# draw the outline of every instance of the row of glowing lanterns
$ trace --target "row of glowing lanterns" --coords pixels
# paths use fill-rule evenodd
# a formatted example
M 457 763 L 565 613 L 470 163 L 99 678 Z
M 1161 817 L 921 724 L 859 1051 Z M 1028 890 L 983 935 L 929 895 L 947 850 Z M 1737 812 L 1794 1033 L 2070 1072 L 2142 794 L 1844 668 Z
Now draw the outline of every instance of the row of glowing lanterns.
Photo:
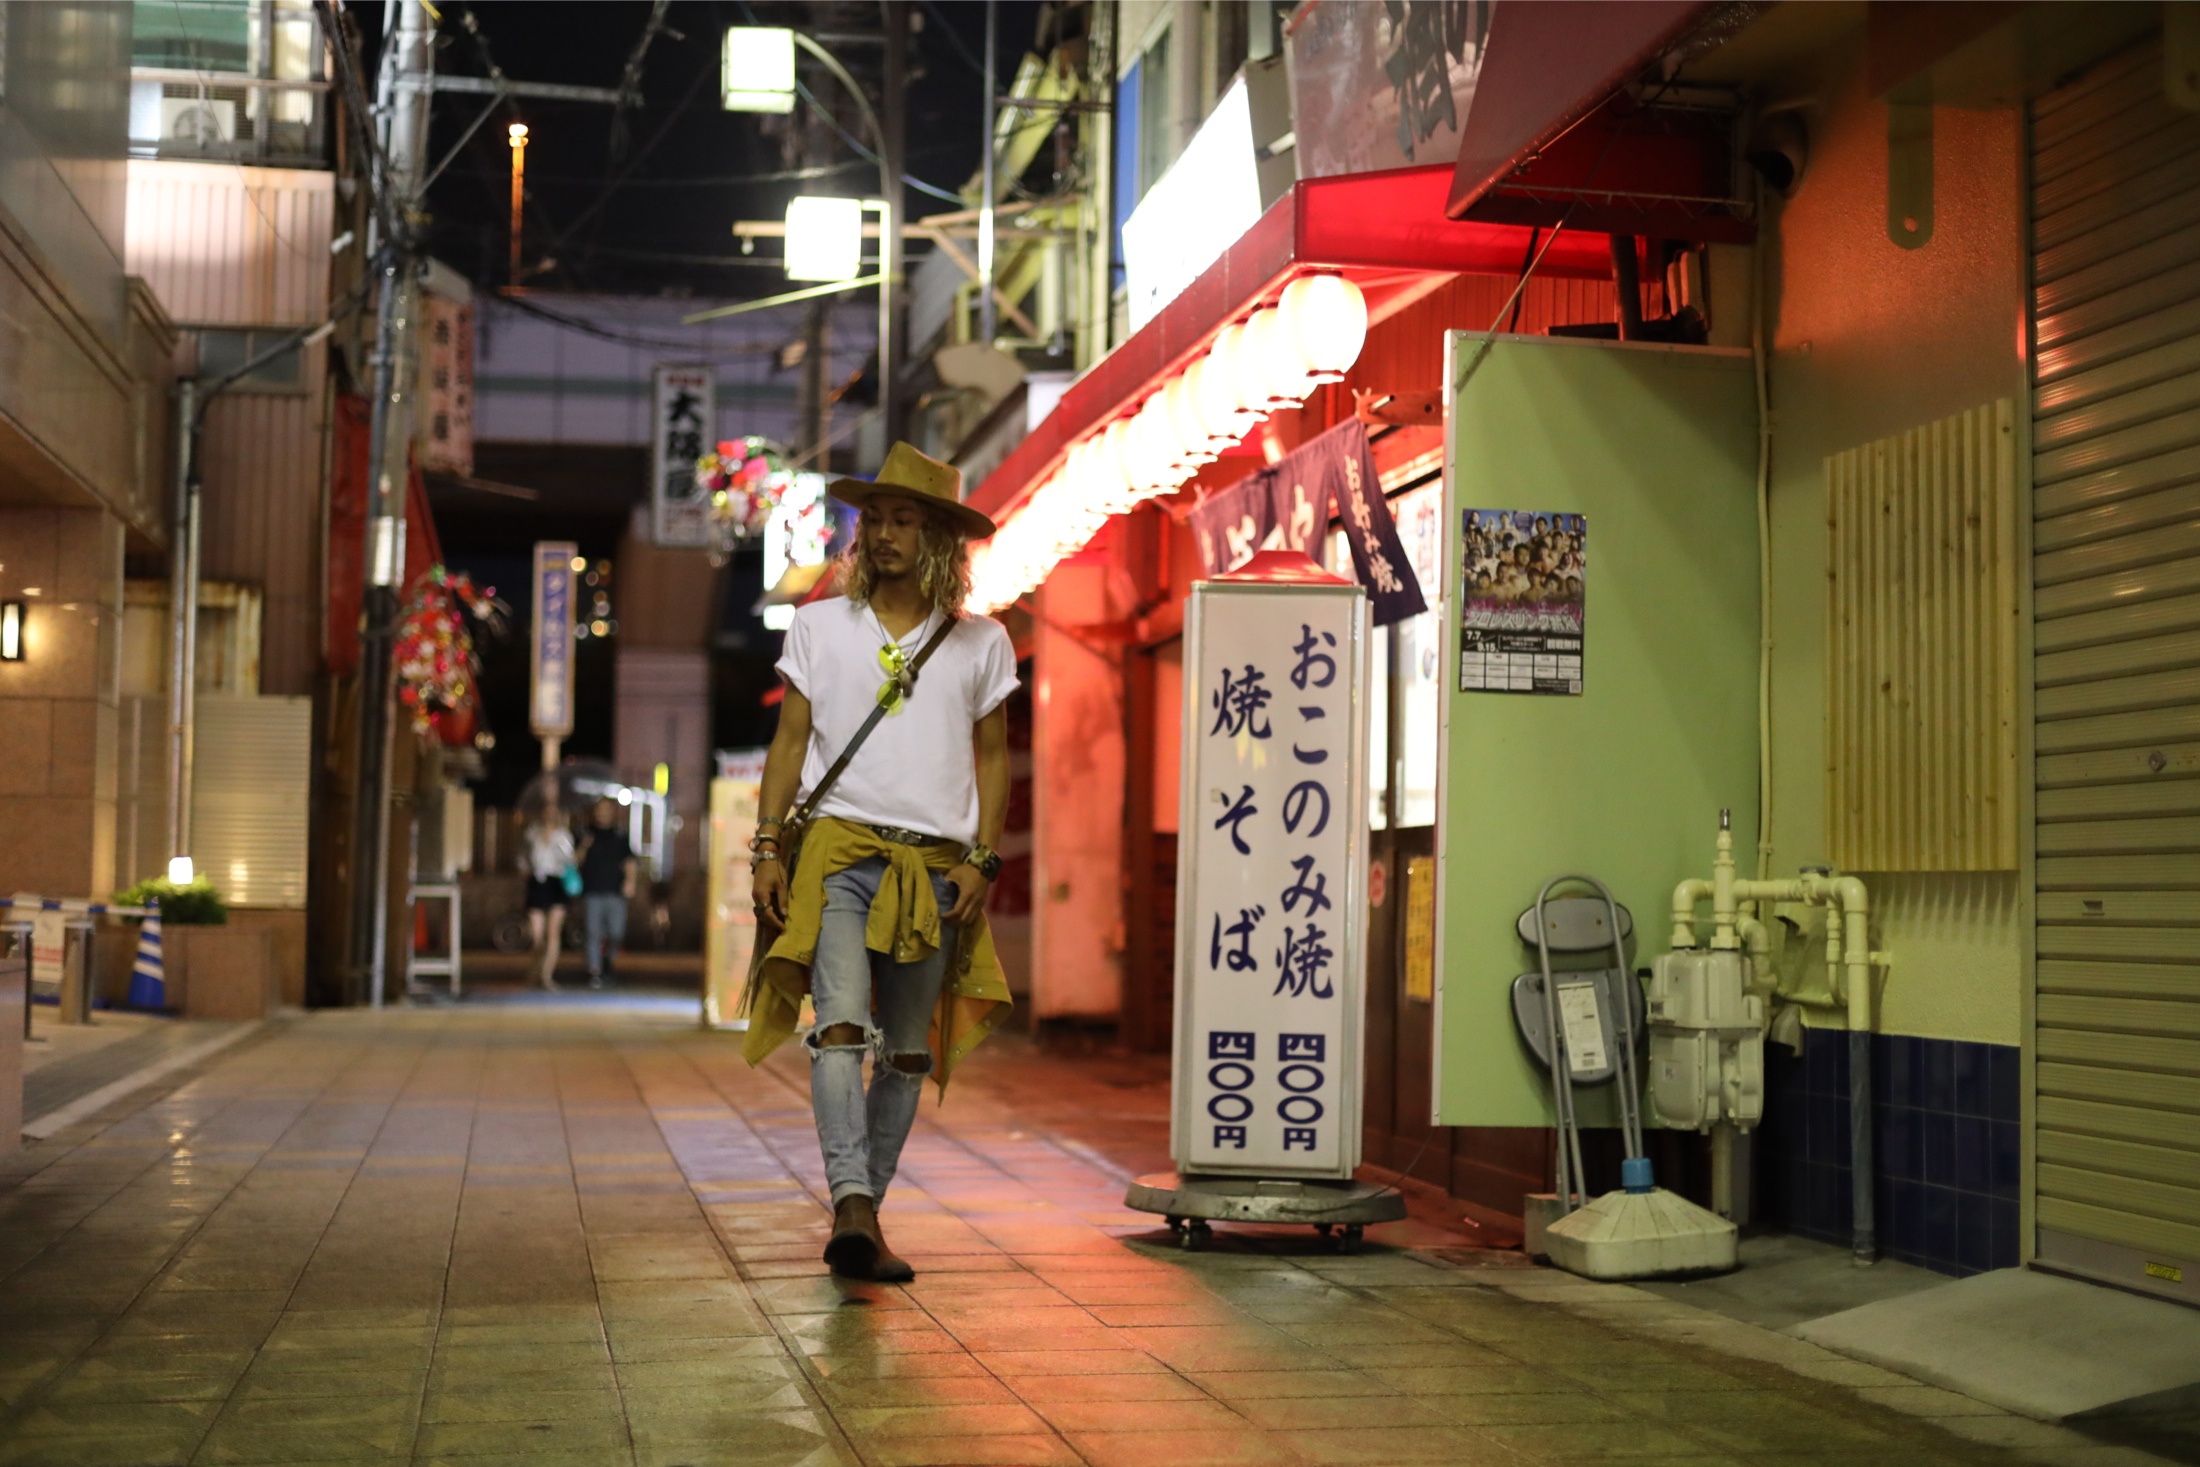
M 1132 411 L 1073 444 L 1061 466 L 991 538 L 973 549 L 973 607 L 986 614 L 1011 604 L 1043 582 L 1056 564 L 1085 547 L 1109 518 L 1175 492 L 1275 411 L 1298 406 L 1318 385 L 1342 380 L 1363 349 L 1368 323 L 1366 303 L 1358 287 L 1341 276 L 1315 273 L 1292 280 L 1276 302 L 1225 328 L 1209 348 Z

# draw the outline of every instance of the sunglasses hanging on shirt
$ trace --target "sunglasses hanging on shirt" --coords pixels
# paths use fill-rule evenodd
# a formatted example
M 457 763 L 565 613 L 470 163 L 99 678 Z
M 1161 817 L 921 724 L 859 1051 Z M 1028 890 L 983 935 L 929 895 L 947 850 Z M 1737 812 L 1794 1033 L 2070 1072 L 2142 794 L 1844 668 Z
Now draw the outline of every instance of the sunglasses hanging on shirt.
M 888 676 L 877 692 L 877 704 L 888 713 L 897 712 L 907 697 L 913 694 L 916 679 L 910 655 L 898 644 L 890 644 L 880 648 L 879 663 Z

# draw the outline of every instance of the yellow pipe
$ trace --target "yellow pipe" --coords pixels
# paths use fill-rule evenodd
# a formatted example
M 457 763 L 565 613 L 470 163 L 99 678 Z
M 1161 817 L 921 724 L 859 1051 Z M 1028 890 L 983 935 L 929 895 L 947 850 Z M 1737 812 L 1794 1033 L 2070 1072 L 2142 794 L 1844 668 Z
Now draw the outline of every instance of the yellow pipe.
M 1695 908 L 1708 896 L 1714 908 L 1714 950 L 1747 949 L 1754 988 L 1770 951 L 1769 929 L 1757 916 L 1763 902 L 1800 901 L 1835 909 L 1839 920 L 1828 919 L 1826 960 L 1836 1005 L 1845 1002 L 1851 1079 L 1849 1100 L 1852 1189 L 1852 1247 L 1858 1264 L 1870 1264 L 1877 1254 L 1874 1213 L 1871 1050 L 1871 967 L 1885 958 L 1869 949 L 1869 893 L 1860 878 L 1812 872 L 1790 881 L 1736 879 L 1729 820 L 1723 811 L 1712 881 L 1689 877 L 1677 884 L 1674 895 L 1673 944 L 1676 949 L 1695 947 Z M 1727 1113 L 1740 1110 L 1736 1076 L 1723 1076 Z
M 1738 946 L 1735 930 L 1735 918 L 1737 909 L 1735 865 L 1732 852 L 1733 843 L 1728 813 L 1722 809 L 1712 878 L 1713 894 L 1714 932 L 1711 946 L 1715 950 L 1732 950 Z
M 1754 915 L 1755 902 L 1746 903 L 1752 910 L 1737 921 L 1737 929 L 1750 962 L 1751 980 L 1749 988 L 1768 996 L 1777 987 L 1777 976 L 1770 961 L 1771 944 L 1769 928 Z
M 1672 945 L 1676 950 L 1693 948 L 1696 944 L 1694 929 L 1695 909 L 1700 903 L 1711 898 L 1713 894 L 1711 883 L 1699 878 L 1688 878 L 1677 884 L 1673 899 L 1673 926 Z
M 1871 977 L 1872 956 L 1868 933 L 1868 892 L 1862 881 L 1853 876 L 1831 878 L 1829 884 L 1842 911 L 1846 933 L 1846 968 L 1849 1026 L 1852 1031 L 1869 1031 L 1872 1026 Z M 1833 956 L 1829 945 L 1829 963 Z

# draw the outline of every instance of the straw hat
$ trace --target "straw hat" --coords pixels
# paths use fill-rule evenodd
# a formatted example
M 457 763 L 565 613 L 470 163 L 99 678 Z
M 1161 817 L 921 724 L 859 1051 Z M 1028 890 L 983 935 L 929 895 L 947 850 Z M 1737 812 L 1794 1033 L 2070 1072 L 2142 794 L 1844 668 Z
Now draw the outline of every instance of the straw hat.
M 938 507 L 970 540 L 982 540 L 994 534 L 997 527 L 989 517 L 961 501 L 961 472 L 953 466 L 927 456 L 904 441 L 894 443 L 874 481 L 842 478 L 827 486 L 832 497 L 859 508 L 875 495 L 897 495 Z

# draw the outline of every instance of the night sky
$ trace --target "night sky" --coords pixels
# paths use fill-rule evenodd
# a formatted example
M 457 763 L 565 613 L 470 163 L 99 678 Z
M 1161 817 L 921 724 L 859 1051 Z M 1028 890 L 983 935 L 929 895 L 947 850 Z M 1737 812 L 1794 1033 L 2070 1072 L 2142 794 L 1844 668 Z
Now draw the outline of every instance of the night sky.
M 877 87 L 882 57 L 878 4 L 741 0 L 682 0 L 672 4 L 640 70 L 643 105 L 623 114 L 624 152 L 613 158 L 613 108 L 604 104 L 521 99 L 498 107 L 430 190 L 433 254 L 487 286 L 504 284 L 508 246 L 510 121 L 529 125 L 526 260 L 556 262 L 527 284 L 548 291 L 761 297 L 787 289 L 774 248 L 743 257 L 728 228 L 734 219 L 778 219 L 797 192 L 876 195 L 878 169 L 798 101 L 795 122 L 809 121 L 812 166 L 838 169 L 820 178 L 790 178 L 782 140 L 789 120 L 721 111 L 718 97 L 721 37 L 729 24 L 788 24 L 818 36 L 869 89 Z M 436 64 L 439 73 L 487 76 L 483 45 L 510 79 L 614 88 L 652 12 L 645 0 L 496 0 L 472 5 L 482 45 L 464 29 L 465 5 L 445 5 Z M 907 174 L 946 192 L 956 192 L 979 166 L 983 119 L 978 60 L 984 42 L 984 6 L 967 0 L 921 0 L 921 31 L 911 39 Z M 998 66 L 1003 91 L 1035 33 L 1039 4 L 1001 3 Z M 445 94 L 436 99 L 430 153 L 439 160 L 490 98 Z M 804 64 L 802 80 L 856 138 L 870 142 L 836 83 Z M 367 3 L 351 8 L 367 45 L 367 81 L 371 87 L 383 7 Z M 912 188 L 906 205 L 913 216 L 959 207 Z
M 879 102 L 881 7 L 873 0 L 680 0 L 670 5 L 639 72 L 643 104 L 619 118 L 624 148 L 615 153 L 610 105 L 442 94 L 435 99 L 428 156 L 439 162 L 486 106 L 494 109 L 431 187 L 429 252 L 491 292 L 507 284 L 511 121 L 528 124 L 525 260 L 556 262 L 526 279 L 529 295 L 551 307 L 561 292 L 758 299 L 788 290 L 779 249 L 768 241 L 744 257 L 729 230 L 734 219 L 778 220 L 798 192 L 876 196 L 879 171 L 834 126 L 869 144 L 859 113 L 832 78 L 805 61 L 799 75 L 833 120 L 800 101 L 791 119 L 722 111 L 718 97 L 723 30 L 733 24 L 789 25 L 820 39 Z M 641 480 L 641 449 L 479 445 L 477 473 L 537 488 L 543 500 L 525 510 L 498 500 L 489 516 L 439 504 L 449 562 L 488 585 L 523 586 L 528 545 L 537 538 L 575 538 L 592 558 L 611 555 Z M 488 76 L 483 48 L 509 79 L 614 88 L 653 11 L 647 0 L 477 0 L 470 8 L 481 38 L 468 34 L 466 4 L 442 4 L 437 73 Z M 918 0 L 921 29 L 911 37 L 907 175 L 952 195 L 977 171 L 981 156 L 985 6 L 965 0 Z M 728 622 L 713 647 L 714 745 L 754 745 L 768 737 L 776 714 L 760 705 L 778 640 L 745 612 L 761 589 L 752 553 L 727 568 Z M 480 797 L 507 804 L 535 770 L 535 743 L 526 733 L 526 608 L 515 605 L 514 632 L 480 645 L 486 722 L 499 736 Z M 575 757 L 611 755 L 613 642 L 584 642 L 577 659 L 579 719 L 566 747 Z M 998 87 L 1006 91 L 1040 24 L 1039 3 L 1003 0 L 998 11 Z M 369 1 L 347 7 L 365 42 L 364 82 L 372 89 L 384 7 Z M 904 205 L 913 217 L 962 206 L 910 187 Z M 831 172 L 789 177 L 790 157 Z

